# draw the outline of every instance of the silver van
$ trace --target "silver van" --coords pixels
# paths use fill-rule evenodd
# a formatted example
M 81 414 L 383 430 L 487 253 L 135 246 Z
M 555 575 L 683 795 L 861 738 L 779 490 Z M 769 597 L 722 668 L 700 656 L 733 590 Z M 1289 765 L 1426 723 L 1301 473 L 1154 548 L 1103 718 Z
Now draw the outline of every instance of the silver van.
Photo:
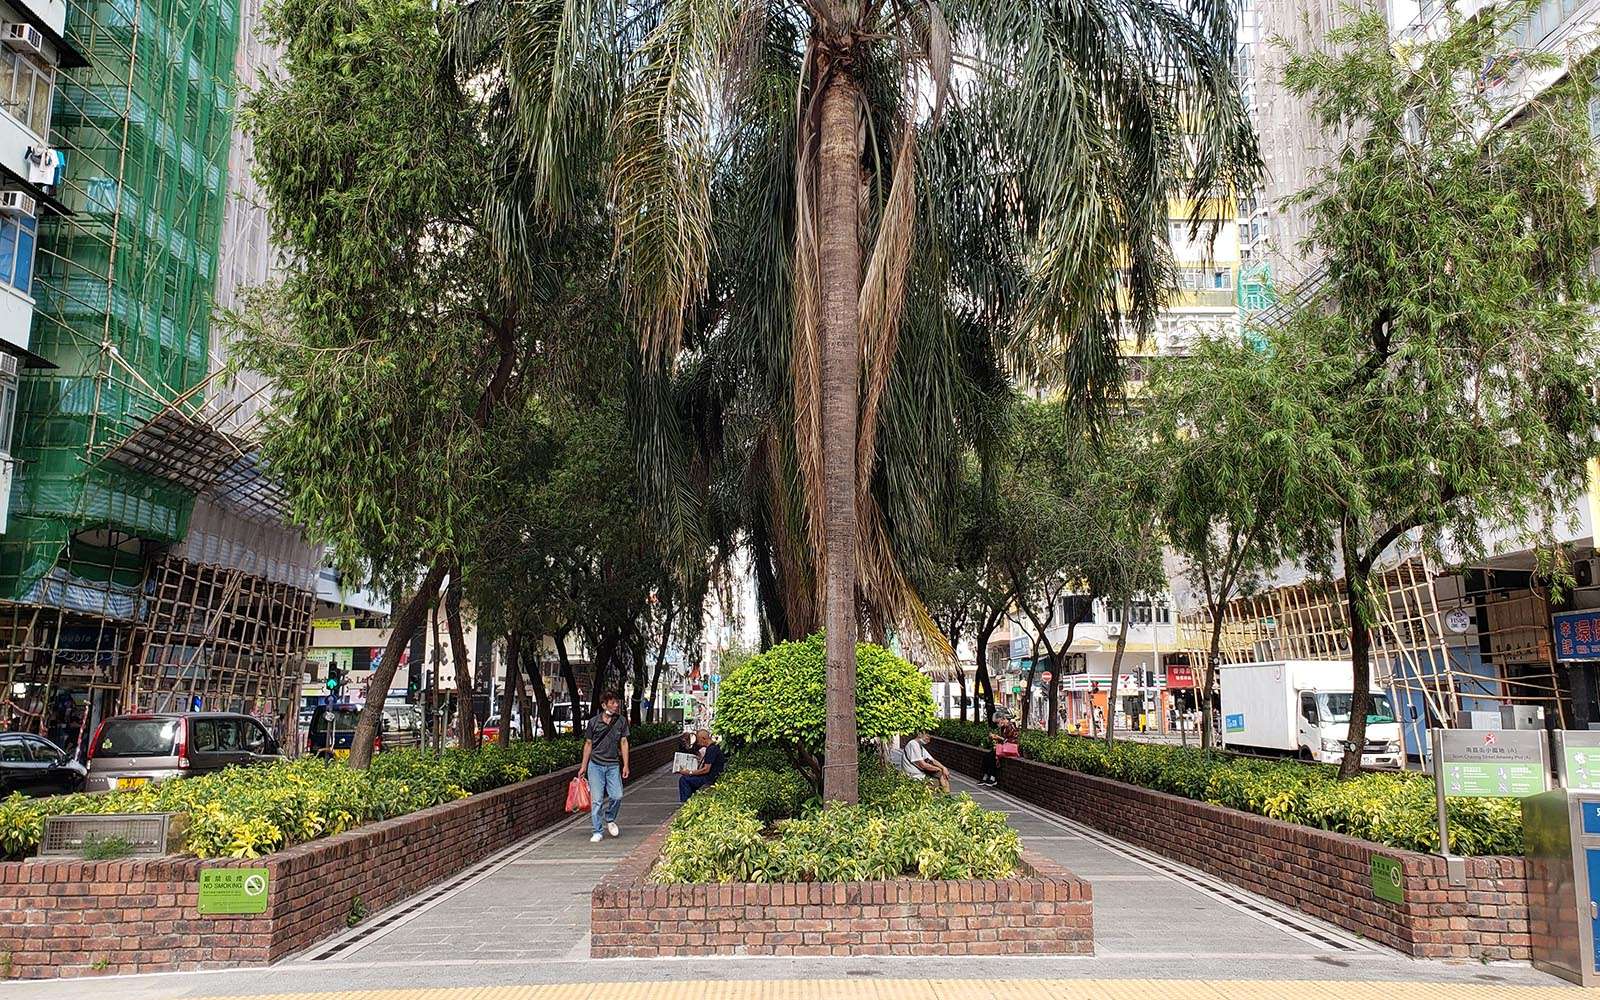
M 85 790 L 91 792 L 136 788 L 149 783 L 216 772 L 230 766 L 247 766 L 283 760 L 278 744 L 256 719 L 239 713 L 198 713 L 125 714 L 102 721 L 89 748 Z

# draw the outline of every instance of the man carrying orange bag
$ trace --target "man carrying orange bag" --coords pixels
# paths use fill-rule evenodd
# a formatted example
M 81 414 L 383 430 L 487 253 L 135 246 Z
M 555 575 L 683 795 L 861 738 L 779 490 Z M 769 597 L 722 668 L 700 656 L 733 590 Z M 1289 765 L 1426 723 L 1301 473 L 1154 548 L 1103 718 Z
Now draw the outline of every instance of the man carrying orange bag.
M 621 710 L 621 695 L 615 691 L 606 691 L 601 700 L 601 712 L 588 721 L 579 774 L 587 777 L 591 795 L 592 843 L 600 843 L 608 832 L 613 838 L 620 835 L 617 819 L 623 795 L 622 781 L 629 775 L 629 722 Z

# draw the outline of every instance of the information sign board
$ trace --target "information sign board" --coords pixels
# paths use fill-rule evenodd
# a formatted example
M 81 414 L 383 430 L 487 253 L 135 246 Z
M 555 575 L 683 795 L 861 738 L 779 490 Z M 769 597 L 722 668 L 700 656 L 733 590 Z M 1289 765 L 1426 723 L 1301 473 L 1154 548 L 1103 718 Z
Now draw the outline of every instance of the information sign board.
M 198 912 L 202 915 L 236 915 L 264 913 L 267 908 L 269 880 L 269 873 L 267 868 L 206 868 L 201 870 L 198 897 Z

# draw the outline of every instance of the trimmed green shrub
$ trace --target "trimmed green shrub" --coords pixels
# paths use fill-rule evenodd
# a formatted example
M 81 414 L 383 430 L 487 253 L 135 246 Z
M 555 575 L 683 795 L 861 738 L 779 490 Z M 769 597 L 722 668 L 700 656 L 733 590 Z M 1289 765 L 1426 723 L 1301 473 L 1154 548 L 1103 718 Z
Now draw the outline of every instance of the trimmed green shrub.
M 362 823 L 391 818 L 577 764 L 582 742 L 571 736 L 556 740 L 516 741 L 503 748 L 493 743 L 476 751 L 449 749 L 440 754 L 414 749 L 378 753 L 367 772 L 352 771 L 343 764 L 308 757 L 269 766 L 229 769 L 216 774 L 152 784 L 135 790 L 29 799 L 16 794 L 0 801 L 0 857 L 21 858 L 37 849 L 46 816 L 83 813 L 174 812 L 189 815 L 185 850 L 202 858 L 261 856 L 291 845 L 342 832 Z M 639 745 L 677 733 L 677 725 L 651 724 L 634 727 L 632 742 Z
M 859 805 L 805 809 L 813 800 L 808 782 L 793 770 L 745 769 L 731 770 L 721 781 L 692 797 L 674 819 L 652 880 L 658 883 L 858 881 L 909 877 L 925 879 L 996 878 L 1013 875 L 1020 860 L 1020 842 L 1002 814 L 984 810 L 967 795 L 947 796 L 920 782 L 886 772 L 863 777 Z
M 1223 752 L 1117 740 L 1109 749 L 1101 739 L 1024 732 L 1018 744 L 1024 758 L 1290 822 L 1349 835 L 1403 849 L 1431 852 L 1438 851 L 1435 790 L 1431 776 L 1413 772 L 1369 772 L 1341 783 L 1334 766 L 1251 758 Z M 1523 846 L 1520 802 L 1507 798 L 1453 798 L 1448 799 L 1452 851 L 1466 855 L 1522 855 Z M 987 748 L 988 726 L 948 721 L 939 725 L 938 734 L 945 739 Z
M 732 745 L 769 745 L 793 755 L 797 766 L 804 767 L 814 786 L 820 778 L 808 761 L 821 753 L 824 739 L 826 666 L 824 636 L 819 632 L 802 641 L 782 643 L 746 662 L 723 678 L 718 693 L 714 730 Z M 934 727 L 936 720 L 930 678 L 909 662 L 874 644 L 857 645 L 856 710 L 858 733 L 862 740 L 881 739 Z

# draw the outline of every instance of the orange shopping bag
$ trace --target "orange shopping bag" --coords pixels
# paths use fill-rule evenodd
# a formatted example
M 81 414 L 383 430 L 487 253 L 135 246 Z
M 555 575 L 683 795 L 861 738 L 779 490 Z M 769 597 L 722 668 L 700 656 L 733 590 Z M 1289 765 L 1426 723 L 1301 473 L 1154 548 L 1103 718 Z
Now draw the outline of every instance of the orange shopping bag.
M 580 776 L 572 779 L 568 787 L 566 802 L 566 812 L 582 812 L 590 809 L 592 804 L 591 792 L 586 778 Z

